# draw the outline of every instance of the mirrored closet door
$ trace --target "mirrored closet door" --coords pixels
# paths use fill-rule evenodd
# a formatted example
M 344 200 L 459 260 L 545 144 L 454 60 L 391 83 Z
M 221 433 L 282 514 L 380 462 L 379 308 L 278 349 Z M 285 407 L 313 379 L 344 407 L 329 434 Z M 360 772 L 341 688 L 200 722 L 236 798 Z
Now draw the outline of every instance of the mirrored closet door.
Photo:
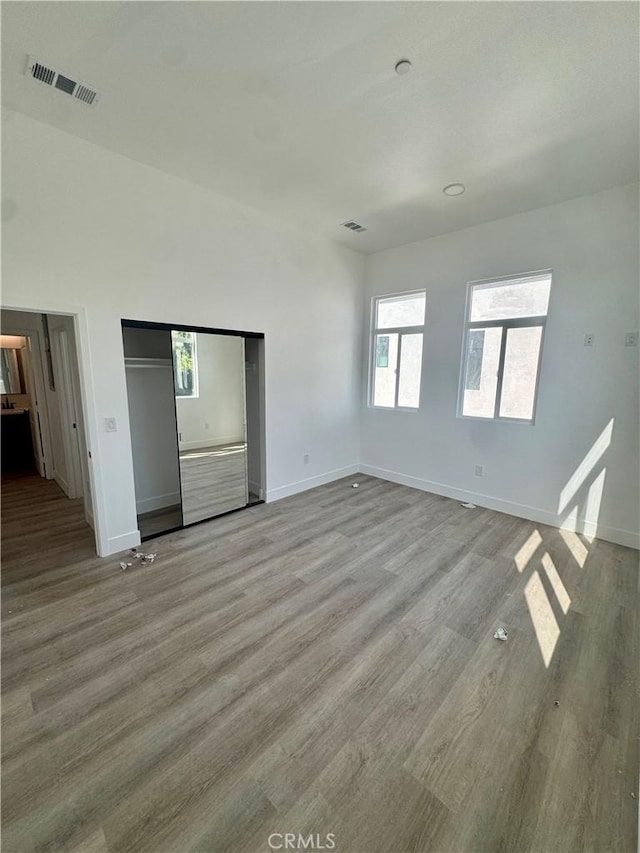
M 139 531 L 144 539 L 262 502 L 264 494 L 264 340 L 262 334 L 187 327 L 177 328 L 162 324 L 123 320 L 123 337 Z
M 183 523 L 190 524 L 245 506 L 248 502 L 246 412 L 244 338 L 239 336 L 172 330 L 174 380 L 176 399 Z

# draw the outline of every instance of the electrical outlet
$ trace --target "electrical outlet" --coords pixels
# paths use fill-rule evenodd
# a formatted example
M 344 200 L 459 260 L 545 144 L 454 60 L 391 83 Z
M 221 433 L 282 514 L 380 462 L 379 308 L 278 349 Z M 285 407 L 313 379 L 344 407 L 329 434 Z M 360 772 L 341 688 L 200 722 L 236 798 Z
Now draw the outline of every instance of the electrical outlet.
M 475 475 L 479 477 L 483 477 L 484 475 L 484 469 L 482 465 L 476 465 L 475 468 Z
M 309 462 L 310 457 L 308 453 L 305 453 L 303 457 L 303 462 L 306 466 Z
M 638 344 L 638 332 L 628 332 L 625 334 L 624 343 L 625 347 L 636 347 Z
M 585 335 L 584 340 L 584 346 L 587 347 L 592 347 L 594 344 L 594 337 L 595 337 L 593 333 L 589 333 Z
M 117 432 L 117 422 L 115 417 L 109 417 L 104 419 L 105 431 L 108 432 Z

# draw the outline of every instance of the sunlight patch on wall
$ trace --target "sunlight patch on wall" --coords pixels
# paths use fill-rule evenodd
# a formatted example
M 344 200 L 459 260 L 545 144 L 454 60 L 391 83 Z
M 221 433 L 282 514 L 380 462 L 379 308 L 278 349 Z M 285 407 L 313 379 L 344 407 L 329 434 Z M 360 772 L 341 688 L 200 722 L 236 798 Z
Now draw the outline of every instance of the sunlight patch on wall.
M 571 603 L 571 599 L 557 570 L 549 554 L 545 553 L 542 558 L 542 565 L 549 581 L 557 598 L 561 608 L 565 615 L 568 611 Z
M 558 509 L 558 513 L 562 513 L 593 470 L 611 443 L 614 421 L 613 417 L 603 430 L 583 459 L 569 480 L 561 491 Z
M 606 475 L 606 467 L 604 467 L 593 482 L 589 488 L 585 506 L 585 521 L 594 525 L 596 529 L 592 532 L 595 537 L 600 512 Z
M 545 666 L 548 668 L 553 656 L 560 633 L 560 629 L 538 572 L 534 571 L 526 585 L 524 592 L 537 639 Z
M 542 542 L 542 538 L 538 530 L 534 530 L 516 554 L 514 558 L 518 571 L 522 572 L 537 549 Z

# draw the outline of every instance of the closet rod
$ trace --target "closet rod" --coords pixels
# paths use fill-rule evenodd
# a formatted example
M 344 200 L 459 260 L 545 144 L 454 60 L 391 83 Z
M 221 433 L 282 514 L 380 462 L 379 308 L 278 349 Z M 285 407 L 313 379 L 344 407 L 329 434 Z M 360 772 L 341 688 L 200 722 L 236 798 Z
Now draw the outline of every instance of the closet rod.
M 125 360 L 125 368 L 161 368 L 172 369 L 173 365 L 171 359 L 153 358 L 141 358 L 127 357 Z

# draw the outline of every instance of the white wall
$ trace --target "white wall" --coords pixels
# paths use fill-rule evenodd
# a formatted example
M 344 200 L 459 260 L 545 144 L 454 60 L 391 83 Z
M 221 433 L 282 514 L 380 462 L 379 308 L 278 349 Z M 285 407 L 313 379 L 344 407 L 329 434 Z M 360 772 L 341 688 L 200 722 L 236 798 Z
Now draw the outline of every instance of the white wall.
M 316 240 L 313 235 L 286 230 L 258 213 L 14 112 L 5 111 L 3 126 L 3 306 L 68 311 L 77 306 L 87 394 L 88 422 L 101 552 L 107 555 L 137 543 L 138 537 L 120 319 L 124 318 L 265 332 L 267 496 L 270 500 L 356 470 L 358 461 L 363 258 L 348 249 Z M 104 432 L 105 417 L 117 418 L 118 432 Z M 303 465 L 303 454 L 310 454 L 309 465 Z
M 198 397 L 176 397 L 178 428 L 181 435 L 180 449 L 189 449 L 244 440 L 245 433 L 244 418 L 244 372 L 243 339 L 239 337 L 197 333 L 196 338 L 196 354 L 198 381 Z
M 426 287 L 427 309 L 421 406 L 417 413 L 374 410 L 363 406 L 361 458 L 364 471 L 550 524 L 562 524 L 639 548 L 639 497 L 638 348 L 624 347 L 624 332 L 638 330 L 638 188 L 635 184 L 382 252 L 367 258 L 368 289 L 365 312 L 368 327 L 370 296 Z M 535 425 L 483 422 L 455 417 L 467 281 L 553 268 L 553 283 L 545 340 Z M 594 463 L 564 509 L 559 509 L 575 488 L 564 489 L 591 448 L 613 419 L 611 444 Z M 584 334 L 595 333 L 595 346 L 583 347 Z M 484 479 L 474 476 L 476 463 L 484 466 Z M 601 503 L 597 495 L 605 478 Z

